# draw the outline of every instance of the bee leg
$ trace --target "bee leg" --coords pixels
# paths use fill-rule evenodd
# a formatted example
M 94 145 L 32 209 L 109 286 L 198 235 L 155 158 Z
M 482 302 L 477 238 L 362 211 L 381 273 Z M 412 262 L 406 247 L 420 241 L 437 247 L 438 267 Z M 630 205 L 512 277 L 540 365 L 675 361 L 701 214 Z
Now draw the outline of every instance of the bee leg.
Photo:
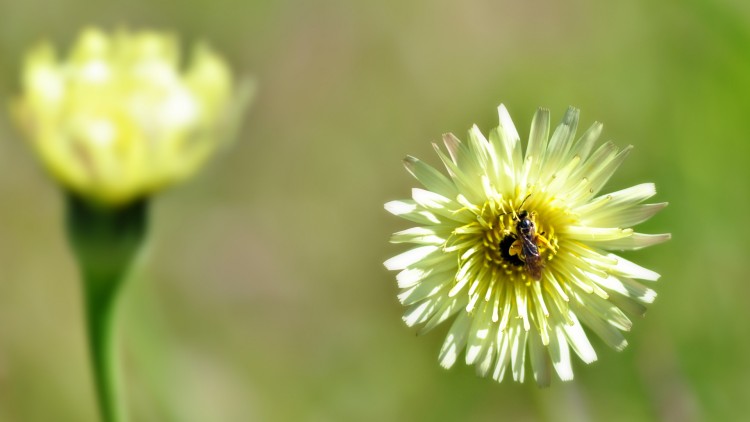
M 545 245 L 551 250 L 554 252 L 556 251 L 556 247 L 551 244 L 542 234 L 537 234 L 537 240 L 544 244 Z

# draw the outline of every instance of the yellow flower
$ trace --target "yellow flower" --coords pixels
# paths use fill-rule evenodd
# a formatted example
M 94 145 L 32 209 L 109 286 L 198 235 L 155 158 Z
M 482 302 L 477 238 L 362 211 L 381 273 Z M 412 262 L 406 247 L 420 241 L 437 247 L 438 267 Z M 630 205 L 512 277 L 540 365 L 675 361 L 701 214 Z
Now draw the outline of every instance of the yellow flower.
M 610 252 L 614 250 L 635 250 L 669 240 L 670 234 L 648 235 L 634 232 L 630 227 L 648 219 L 667 203 L 642 204 L 657 192 L 650 182 L 603 195 L 596 196 L 630 151 L 630 147 L 620 150 L 609 141 L 594 151 L 593 147 L 603 127 L 597 122 L 576 141 L 579 111 L 571 107 L 550 137 L 549 111 L 541 108 L 534 117 L 525 154 L 519 136 L 505 106 L 499 106 L 500 126 L 491 132 L 488 140 L 474 125 L 465 144 L 450 133 L 442 137 L 448 154 L 434 146 L 450 177 L 413 157 L 405 158 L 406 169 L 427 189 L 414 188 L 411 200 L 391 201 L 385 206 L 388 211 L 419 225 L 394 234 L 391 242 L 414 244 L 413 248 L 384 262 L 387 268 L 398 272 L 399 300 L 409 308 L 403 320 L 409 325 L 423 325 L 422 333 L 455 316 L 439 356 L 442 367 L 451 367 L 465 349 L 465 362 L 476 366 L 477 373 L 501 381 L 509 368 L 515 381 L 523 382 L 528 351 L 534 378 L 539 385 L 549 385 L 553 368 L 561 380 L 572 380 L 571 349 L 587 364 L 597 357 L 583 326 L 619 351 L 628 345 L 621 331 L 631 330 L 629 315 L 642 315 L 657 293 L 637 280 L 656 281 L 660 275 Z
M 82 32 L 67 58 L 59 61 L 51 43 L 42 43 L 28 53 L 22 73 L 22 93 L 13 104 L 14 117 L 47 168 L 65 187 L 92 201 L 110 206 L 118 206 L 145 196 L 192 175 L 230 134 L 242 100 L 227 64 L 205 44 L 196 45 L 186 66 L 182 70 L 178 39 L 168 34 L 148 31 L 138 32 L 119 31 L 110 35 L 91 27 Z

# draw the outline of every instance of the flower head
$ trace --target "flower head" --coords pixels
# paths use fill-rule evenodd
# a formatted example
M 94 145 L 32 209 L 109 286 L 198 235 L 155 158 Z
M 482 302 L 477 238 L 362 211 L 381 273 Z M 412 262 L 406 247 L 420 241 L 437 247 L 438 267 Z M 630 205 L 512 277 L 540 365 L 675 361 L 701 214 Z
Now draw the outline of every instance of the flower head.
M 597 122 L 576 140 L 579 111 L 570 107 L 550 138 L 549 110 L 539 109 L 535 114 L 525 152 L 505 106 L 499 106 L 500 126 L 490 133 L 489 141 L 475 125 L 469 132 L 469 141 L 464 143 L 451 134 L 442 136 L 447 154 L 435 144 L 435 149 L 447 170 L 449 177 L 414 157 L 405 158 L 405 167 L 426 189 L 414 188 L 411 200 L 391 201 L 384 206 L 390 212 L 419 225 L 393 234 L 391 242 L 414 244 L 413 248 L 384 262 L 388 270 L 398 270 L 399 301 L 409 307 L 403 319 L 409 326 L 422 325 L 422 333 L 451 318 L 455 318 L 438 357 L 441 365 L 450 368 L 465 349 L 465 363 L 475 365 L 477 373 L 501 381 L 509 369 L 515 381 L 523 382 L 527 355 L 537 384 L 549 385 L 553 368 L 561 380 L 573 379 L 570 348 L 587 364 L 597 359 L 583 326 L 619 351 L 628 345 L 622 333 L 632 328 L 628 314 L 641 316 L 657 294 L 637 280 L 656 281 L 660 275 L 610 252 L 614 250 L 634 250 L 669 240 L 670 234 L 649 235 L 634 232 L 630 227 L 647 220 L 667 203 L 643 204 L 655 194 L 655 185 L 648 183 L 598 196 L 599 192 L 632 148 L 620 149 L 608 142 L 593 150 L 603 126 Z
M 119 205 L 132 201 L 192 175 L 230 133 L 240 98 L 236 93 L 236 84 L 226 63 L 204 43 L 196 45 L 185 68 L 181 69 L 178 39 L 165 33 L 120 31 L 110 35 L 96 29 L 85 29 L 67 57 L 59 61 L 52 44 L 42 43 L 28 53 L 22 72 L 22 93 L 13 104 L 14 116 L 49 171 L 67 188 L 91 200 L 107 205 Z

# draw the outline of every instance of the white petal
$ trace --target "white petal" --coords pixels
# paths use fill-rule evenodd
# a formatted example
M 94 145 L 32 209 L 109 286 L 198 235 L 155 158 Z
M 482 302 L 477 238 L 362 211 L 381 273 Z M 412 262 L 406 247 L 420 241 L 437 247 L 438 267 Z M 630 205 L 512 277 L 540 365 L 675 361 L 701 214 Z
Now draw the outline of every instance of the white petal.
M 599 137 L 602 131 L 603 125 L 599 122 L 595 122 L 579 139 L 576 143 L 571 153 L 580 157 L 582 160 L 586 160 L 590 153 L 596 141 Z
M 451 368 L 456 361 L 458 356 L 465 347 L 471 319 L 467 313 L 461 313 L 456 319 L 451 327 L 440 351 L 439 358 L 440 365 L 445 368 Z
M 481 171 L 482 174 L 487 174 L 489 170 L 493 167 L 493 160 L 492 155 L 494 151 L 491 153 L 492 148 L 488 141 L 477 126 L 475 124 L 469 131 L 469 143 L 471 156 L 475 158 L 475 165 L 478 165 L 478 168 L 475 168 L 474 171 Z
M 631 227 L 646 221 L 662 209 L 669 205 L 666 203 L 646 204 L 638 204 L 626 207 L 601 209 L 594 213 L 588 218 L 582 216 L 581 222 L 588 225 L 604 227 Z
M 389 270 L 402 270 L 424 259 L 439 250 L 440 248 L 436 246 L 422 246 L 420 247 L 414 248 L 391 258 L 384 262 L 384 266 Z
M 448 236 L 442 237 L 437 232 L 436 228 L 432 227 L 414 227 L 409 229 L 397 232 L 392 235 L 390 239 L 390 243 L 410 243 L 426 245 L 443 245 L 445 242 Z
M 529 137 L 528 146 L 526 152 L 525 160 L 529 160 L 531 157 L 537 164 L 540 164 L 546 150 L 549 136 L 550 124 L 550 113 L 548 109 L 543 108 L 539 108 L 533 117 Z
M 450 155 L 452 162 L 461 168 L 460 162 L 465 154 L 462 154 L 461 150 L 462 146 L 462 142 L 452 133 L 444 133 L 442 137 L 443 142 Z
M 550 343 L 548 347 L 552 363 L 558 375 L 562 381 L 571 381 L 574 377 L 570 357 L 570 352 L 563 328 L 558 325 L 555 328 L 553 333 L 550 337 Z
M 428 332 L 460 311 L 466 306 L 466 296 L 458 296 L 460 297 L 451 298 L 443 302 L 440 308 L 436 310 L 432 316 L 418 332 L 420 335 Z
M 573 211 L 584 216 L 595 210 L 599 210 L 603 207 L 617 207 L 628 204 L 637 204 L 657 194 L 654 183 L 644 183 L 621 190 L 600 196 L 581 206 Z
M 417 223 L 427 225 L 434 224 L 438 224 L 441 222 L 434 214 L 419 207 L 417 203 L 412 200 L 398 200 L 394 201 L 391 201 L 385 204 L 385 209 L 392 214 Z
M 608 300 L 603 299 L 595 295 L 588 295 L 584 296 L 580 294 L 575 294 L 576 304 L 581 308 L 585 308 L 586 314 L 618 329 L 624 331 L 629 331 L 632 327 L 632 323 L 625 314 Z M 576 306 L 576 313 L 580 309 Z
M 570 251 L 571 255 L 580 257 L 582 259 L 586 262 L 596 266 L 606 266 L 608 267 L 616 265 L 618 261 L 616 256 L 605 252 L 584 243 L 575 241 L 576 242 L 565 242 L 565 249 Z
M 519 142 L 514 146 L 507 142 L 505 134 L 500 127 L 493 129 L 490 133 L 490 142 L 494 148 L 497 161 L 494 170 L 492 181 L 499 191 L 504 192 L 512 192 L 517 184 L 519 176 L 516 168 L 520 163 L 521 147 Z
M 606 142 L 599 147 L 571 176 L 571 179 L 577 180 L 585 178 L 591 183 L 592 175 L 599 173 L 600 169 L 616 157 L 618 149 L 614 143 L 610 142 Z M 587 195 L 590 192 L 586 192 Z
M 478 199 L 482 198 L 481 181 L 481 173 L 467 173 L 463 168 L 458 166 L 454 161 L 443 153 L 437 145 L 433 144 L 436 153 L 443 163 L 456 186 L 458 192 L 473 201 L 482 202 Z
M 412 197 L 416 203 L 434 213 L 445 216 L 450 217 L 455 215 L 455 210 L 459 208 L 457 203 L 439 194 L 426 190 L 418 188 L 412 188 Z
M 415 285 L 421 280 L 425 277 L 429 275 L 432 271 L 431 269 L 426 270 L 419 268 L 408 268 L 401 271 L 396 275 L 397 282 L 398 288 L 407 288 L 411 287 Z
M 513 146 L 520 141 L 520 137 L 510 116 L 506 107 L 502 104 L 498 107 L 499 123 L 499 127 L 502 128 L 508 142 Z
M 525 365 L 526 347 L 528 333 L 522 326 L 520 320 L 516 320 L 510 327 L 510 339 L 511 367 L 514 381 L 524 382 Z
M 586 241 L 602 241 L 620 239 L 632 236 L 633 230 L 628 228 L 626 229 L 620 228 L 576 226 L 571 225 L 561 229 L 560 233 L 575 240 Z
M 471 257 L 463 263 L 456 275 L 457 282 L 451 289 L 448 294 L 449 297 L 453 297 L 466 287 L 469 282 L 473 282 L 476 278 L 475 275 L 479 273 L 479 268 L 484 262 L 484 257 L 479 258 L 476 255 Z
M 483 306 L 483 311 L 478 312 L 473 315 L 473 322 L 469 334 L 465 360 L 468 365 L 474 364 L 482 353 L 487 348 L 488 344 L 494 341 L 494 331 L 491 335 L 491 327 L 493 326 L 491 318 L 491 313 L 486 311 L 487 307 Z
M 407 310 L 402 318 L 407 325 L 411 327 L 417 324 L 422 320 L 429 317 L 431 308 L 434 308 L 434 304 L 433 301 L 425 301 L 414 305 Z
M 570 310 L 568 316 L 573 323 L 572 325 L 562 325 L 569 344 L 584 363 L 591 363 L 597 360 L 597 356 L 578 320 L 575 314 Z
M 576 302 L 570 302 L 576 315 L 581 318 L 584 324 L 596 334 L 607 344 L 616 350 L 621 351 L 626 347 L 628 343 L 620 331 L 606 321 L 598 317 L 585 306 L 581 306 Z
M 613 250 L 635 250 L 665 242 L 671 238 L 671 234 L 649 234 L 633 233 L 631 236 L 623 238 L 596 242 L 596 246 L 604 249 Z
M 452 259 L 444 259 L 435 264 L 431 263 L 425 266 L 417 265 L 403 270 L 396 275 L 397 283 L 398 287 L 403 289 L 411 287 L 432 274 L 441 273 L 448 271 L 455 274 L 457 267 L 456 261 Z
M 493 379 L 498 382 L 502 381 L 510 359 L 510 336 L 508 331 L 500 329 L 497 334 L 498 353 L 498 357 L 494 372 L 493 373 Z
M 655 272 L 640 266 L 615 254 L 608 254 L 607 256 L 615 260 L 615 265 L 609 266 L 609 270 L 617 275 L 651 281 L 657 281 L 661 276 Z
M 606 183 L 627 157 L 632 150 L 632 145 L 628 145 L 610 160 L 606 160 L 603 164 L 594 170 L 589 176 L 591 182 L 592 196 L 601 190 Z
M 645 315 L 647 309 L 646 306 L 629 297 L 618 295 L 612 295 L 609 300 L 616 306 L 625 312 L 631 315 L 639 316 L 641 317 Z
M 443 272 L 439 273 L 435 273 L 424 279 L 418 284 L 398 294 L 397 296 L 400 302 L 404 305 L 410 305 L 435 295 L 446 289 L 452 284 L 453 274 L 449 272 Z
M 501 105 L 498 110 L 500 125 L 490 132 L 490 141 L 495 150 L 495 154 L 498 158 L 498 167 L 496 170 L 494 182 L 498 185 L 498 189 L 512 191 L 520 176 L 521 165 L 523 161 L 522 149 L 518 133 L 504 105 Z
M 483 173 L 486 168 L 483 164 L 482 157 L 477 155 L 477 153 L 474 149 L 475 146 L 470 146 L 460 141 L 456 136 L 451 133 L 443 134 L 443 140 L 444 144 L 448 150 L 452 160 L 464 174 L 471 176 L 477 176 Z
M 567 161 L 568 157 L 567 153 L 571 147 L 573 138 L 577 128 L 579 117 L 579 110 L 570 106 L 566 111 L 561 122 L 556 128 L 550 139 L 543 163 L 544 169 L 542 173 L 542 178 L 546 179 L 548 175 L 556 172 L 560 167 L 560 163 Z
M 625 278 L 619 278 L 614 276 L 610 276 L 606 278 L 597 278 L 595 281 L 602 286 L 621 295 L 635 299 L 643 303 L 652 303 L 656 297 L 656 292 L 653 290 L 631 279 Z
M 494 340 L 494 333 L 491 337 L 493 338 L 487 342 L 487 346 L 483 353 L 479 357 L 475 365 L 477 375 L 484 377 L 488 374 L 493 365 L 494 358 L 497 353 L 498 344 Z
M 539 333 L 534 330 L 529 332 L 529 352 L 534 378 L 538 386 L 543 387 L 549 386 L 551 381 L 551 368 L 550 359 L 546 348 L 542 343 Z
M 407 170 L 421 183 L 428 189 L 446 197 L 454 197 L 457 193 L 456 187 L 450 179 L 431 166 L 412 156 L 407 156 L 404 160 L 404 164 Z

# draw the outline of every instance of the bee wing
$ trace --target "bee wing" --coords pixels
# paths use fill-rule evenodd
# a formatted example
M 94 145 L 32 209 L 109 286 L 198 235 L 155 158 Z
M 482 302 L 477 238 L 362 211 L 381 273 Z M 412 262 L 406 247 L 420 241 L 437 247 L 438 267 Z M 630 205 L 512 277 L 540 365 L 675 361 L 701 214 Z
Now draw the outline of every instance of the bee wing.
M 522 249 L 525 256 L 532 256 L 537 257 L 539 256 L 539 252 L 537 244 L 533 240 L 526 237 L 522 237 Z

